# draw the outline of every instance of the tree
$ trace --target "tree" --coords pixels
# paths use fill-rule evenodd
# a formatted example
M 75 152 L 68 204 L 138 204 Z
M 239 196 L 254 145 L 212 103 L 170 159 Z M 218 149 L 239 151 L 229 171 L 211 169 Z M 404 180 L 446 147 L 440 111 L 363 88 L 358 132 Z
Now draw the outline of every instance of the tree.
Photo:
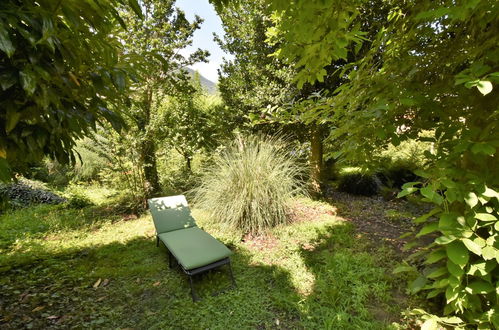
M 185 158 L 187 171 L 191 172 L 191 162 L 194 154 L 202 150 L 208 150 L 216 148 L 222 137 L 231 130 L 226 123 L 221 127 L 215 118 L 222 115 L 221 109 L 222 105 L 216 96 L 210 96 L 206 94 L 201 85 L 200 80 L 199 73 L 196 72 L 192 81 L 193 93 L 183 94 L 168 98 L 163 104 L 164 108 L 161 118 L 158 122 L 160 133 L 160 139 L 165 141 L 165 144 L 169 145 Z
M 253 1 L 225 7 L 220 9 L 218 13 L 223 23 L 224 31 L 224 36 L 216 36 L 216 40 L 224 51 L 233 55 L 234 59 L 223 63 L 219 72 L 219 82 L 218 87 L 221 95 L 227 105 L 238 112 L 241 117 L 253 113 L 260 114 L 263 109 L 287 102 L 295 95 L 296 90 L 291 81 L 293 72 L 291 68 L 275 57 L 269 56 L 277 50 L 277 46 L 272 46 L 266 43 L 266 32 L 271 26 L 272 22 L 266 12 L 266 6 L 264 1 Z
M 323 163 L 322 141 L 323 137 L 321 125 L 314 123 L 304 124 L 299 117 L 290 115 L 290 105 L 293 107 L 299 104 L 301 99 L 306 99 L 318 89 L 311 86 L 306 90 L 298 90 L 293 83 L 292 79 L 295 72 L 293 63 L 285 63 L 279 59 L 271 56 L 278 48 L 278 43 L 268 44 L 266 32 L 273 26 L 267 4 L 263 1 L 239 3 L 219 9 L 219 13 L 223 23 L 225 33 L 222 39 L 218 36 L 217 40 L 224 50 L 234 55 L 234 60 L 225 62 L 220 70 L 219 87 L 222 97 L 228 106 L 238 111 L 243 124 L 248 118 L 253 128 L 265 131 L 273 131 L 278 130 L 303 142 L 308 140 L 310 144 L 310 173 L 312 191 L 318 194 L 320 190 L 321 174 Z
M 342 140 L 344 156 L 362 158 L 368 156 L 372 148 L 388 143 L 395 145 L 406 139 L 426 139 L 420 132 L 433 129 L 435 137 L 430 139 L 436 146 L 434 153 L 426 153 L 433 165 L 428 171 L 419 173 L 425 181 L 407 184 L 399 197 L 418 192 L 425 201 L 433 203 L 435 207 L 430 213 L 418 219 L 417 223 L 426 223 L 417 236 L 436 233 L 437 239 L 410 259 L 425 255 L 424 267 L 403 266 L 400 270 L 410 270 L 420 275 L 410 286 L 411 292 L 428 291 L 428 299 L 437 298 L 445 302 L 441 317 L 422 312 L 425 328 L 436 328 L 438 323 L 445 325 L 473 325 L 482 328 L 499 327 L 497 306 L 499 207 L 499 163 L 497 159 L 499 100 L 493 86 L 499 78 L 498 7 L 493 1 L 481 0 L 472 2 L 434 1 L 417 1 L 396 2 L 382 23 L 383 27 L 369 45 L 366 55 L 343 69 L 342 74 L 347 80 L 322 105 L 305 114 L 309 120 L 332 120 L 338 127 L 330 132 L 330 140 Z M 321 81 L 331 60 L 347 58 L 349 47 L 364 45 L 365 31 L 355 22 L 360 13 L 356 2 L 329 1 L 295 3 L 271 1 L 275 10 L 276 27 L 270 32 L 285 40 L 275 54 L 281 58 L 297 62 L 298 73 L 296 79 L 299 85 Z
M 223 98 L 229 106 L 239 109 L 251 119 L 252 123 L 275 130 L 276 126 L 286 132 L 291 132 L 298 140 L 310 142 L 309 161 L 312 193 L 320 194 L 321 184 L 324 180 L 324 147 L 323 142 L 329 128 L 335 124 L 330 120 L 314 119 L 305 114 L 321 106 L 324 95 L 329 95 L 345 81 L 340 69 L 360 59 L 370 47 L 365 47 L 360 43 L 355 47 L 347 47 L 344 56 L 331 57 L 325 67 L 320 80 L 311 84 L 308 80 L 300 83 L 301 88 L 297 89 L 292 79 L 301 77 L 297 70 L 305 65 L 296 57 L 273 56 L 293 44 L 286 40 L 287 35 L 280 24 L 286 24 L 270 11 L 273 7 L 268 5 L 268 1 L 234 3 L 219 9 L 225 32 L 224 38 L 218 40 L 222 47 L 235 56 L 235 60 L 226 62 L 221 70 L 219 87 Z M 356 17 L 352 26 L 345 27 L 348 33 L 355 29 L 354 25 L 363 26 L 365 37 L 373 38 L 381 27 L 380 22 L 387 13 L 387 6 L 381 1 L 372 1 L 366 5 L 359 5 L 360 14 Z M 303 5 L 305 9 L 310 10 L 309 5 Z M 318 8 L 326 8 L 319 4 Z M 301 41 L 305 42 L 306 35 Z M 310 65 L 306 64 L 307 71 Z
M 182 11 L 174 7 L 174 1 L 145 0 L 140 2 L 143 13 L 144 19 L 140 20 L 130 11 L 125 11 L 122 15 L 127 25 L 127 31 L 120 34 L 126 52 L 138 56 L 143 59 L 140 70 L 140 83 L 134 85 L 133 104 L 127 111 L 130 118 L 131 132 L 131 137 L 141 141 L 138 146 L 144 174 L 144 196 L 151 196 L 161 191 L 157 169 L 156 158 L 156 142 L 159 125 L 151 125 L 160 114 L 160 109 L 167 96 L 187 93 L 191 93 L 193 90 L 189 83 L 189 76 L 185 67 L 203 59 L 209 54 L 205 51 L 198 50 L 187 58 L 179 54 L 178 51 L 190 44 L 194 31 L 200 27 L 202 20 L 199 16 L 190 24 Z
M 116 37 L 111 34 L 122 21 L 114 7 L 121 3 L 139 16 L 141 11 L 135 0 L 126 2 L 119 0 L 107 1 L 101 0 L 61 1 L 52 0 L 28 1 L 5 0 L 0 3 L 0 122 L 0 179 L 9 180 L 15 171 L 23 171 L 28 163 L 36 161 L 47 155 L 63 163 L 74 162 L 75 158 L 72 151 L 76 140 L 86 135 L 101 121 L 110 121 L 117 130 L 121 127 L 119 109 L 128 87 L 127 78 L 130 69 L 127 65 L 132 56 L 120 54 L 121 45 Z

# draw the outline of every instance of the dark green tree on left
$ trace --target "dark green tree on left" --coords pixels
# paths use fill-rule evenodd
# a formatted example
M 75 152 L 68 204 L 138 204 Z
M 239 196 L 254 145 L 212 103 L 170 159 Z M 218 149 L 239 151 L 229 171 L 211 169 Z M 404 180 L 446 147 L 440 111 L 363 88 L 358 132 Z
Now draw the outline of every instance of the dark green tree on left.
M 130 66 L 126 63 L 133 63 L 132 56 L 121 53 L 121 44 L 112 32 L 119 26 L 124 29 L 124 23 L 115 8 L 119 6 L 129 7 L 140 17 L 142 13 L 136 0 L 40 0 L 36 1 L 4 0 L 0 2 L 0 180 L 7 181 L 17 172 L 21 172 L 31 163 L 47 155 L 63 164 L 75 162 L 73 150 L 76 140 L 88 134 L 101 122 L 110 122 L 115 129 L 120 129 L 123 123 L 118 109 L 127 94 Z

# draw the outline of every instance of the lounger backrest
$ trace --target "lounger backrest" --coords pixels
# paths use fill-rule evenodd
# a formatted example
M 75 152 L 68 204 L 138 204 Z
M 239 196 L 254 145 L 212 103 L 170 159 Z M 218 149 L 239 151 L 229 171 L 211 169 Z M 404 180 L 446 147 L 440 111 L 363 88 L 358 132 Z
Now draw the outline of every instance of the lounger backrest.
M 149 199 L 148 203 L 153 219 L 157 234 L 159 234 L 172 231 L 196 226 L 195 220 L 192 216 L 185 197 L 182 194 L 177 196 L 173 196 Z

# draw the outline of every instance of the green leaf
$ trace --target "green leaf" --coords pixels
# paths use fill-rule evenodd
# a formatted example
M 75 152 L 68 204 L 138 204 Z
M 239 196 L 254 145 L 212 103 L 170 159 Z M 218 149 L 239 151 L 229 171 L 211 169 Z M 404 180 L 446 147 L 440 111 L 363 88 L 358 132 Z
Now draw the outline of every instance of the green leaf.
M 481 80 L 476 85 L 478 89 L 483 95 L 487 95 L 488 94 L 492 91 L 493 87 L 491 81 Z
M 480 262 L 482 263 L 477 263 L 470 265 L 470 267 L 467 273 L 467 274 L 471 275 L 486 276 L 489 272 L 486 262 Z
M 486 213 L 476 213 L 474 217 L 479 220 L 484 221 L 494 221 L 498 219 L 494 216 L 494 215 Z
M 114 84 L 119 91 L 124 91 L 126 87 L 126 77 L 124 72 L 120 70 L 116 70 L 112 75 L 113 81 Z
M 459 222 L 458 224 L 457 219 L 458 215 L 455 213 L 442 213 L 440 217 L 438 226 L 440 230 L 456 230 L 459 226 Z
M 486 143 L 476 143 L 472 145 L 471 150 L 474 154 L 482 153 L 483 154 L 491 156 L 495 154 L 496 150 L 496 148 L 490 144 Z
M 485 191 L 482 194 L 483 196 L 491 198 L 496 197 L 494 198 L 499 199 L 499 193 L 492 189 L 488 187 L 485 187 Z
M 446 246 L 446 249 L 447 255 L 452 262 L 461 267 L 464 267 L 468 262 L 469 258 L 469 254 L 468 250 L 465 246 L 461 241 L 454 241 L 452 242 Z
M 443 293 L 443 290 L 441 289 L 435 289 L 433 290 L 432 290 L 427 294 L 426 298 L 429 299 L 433 298 L 442 293 Z
M 416 236 L 417 237 L 419 237 L 433 232 L 440 228 L 439 227 L 438 223 L 434 222 L 424 226 Z
M 397 194 L 397 198 L 400 198 L 406 196 L 415 192 L 418 191 L 418 188 L 410 187 L 404 189 Z
M 436 207 L 429 212 L 413 220 L 413 222 L 417 223 L 421 223 L 425 221 L 430 217 L 442 211 L 440 208 Z
M 491 292 L 495 290 L 494 286 L 490 283 L 483 281 L 478 280 L 471 283 L 467 286 L 466 291 L 470 292 L 472 294 L 485 294 Z
M 446 257 L 446 251 L 442 248 L 439 249 L 430 253 L 427 258 L 426 260 L 426 264 L 431 264 L 439 261 Z
M 439 267 L 427 275 L 427 278 L 437 278 L 443 275 L 448 273 L 448 271 L 446 267 Z
M 457 238 L 451 235 L 447 235 L 449 236 L 441 236 L 436 239 L 435 238 L 435 243 L 441 245 L 445 245 L 450 243 L 456 240 Z
M 408 182 L 404 184 L 403 184 L 401 188 L 404 189 L 413 187 L 414 185 L 421 184 L 421 182 L 417 181 L 415 182 Z
M 4 91 L 6 90 L 15 84 L 18 80 L 17 73 L 5 71 L 0 73 L 0 85 Z
M 451 324 L 458 324 L 463 322 L 464 321 L 460 318 L 456 316 L 451 316 L 453 317 L 442 317 L 439 319 L 443 322 Z
M 433 197 L 435 193 L 431 188 L 427 186 L 420 189 L 421 194 L 425 197 L 431 200 L 432 200 Z
M 36 88 L 36 82 L 33 71 L 29 68 L 25 68 L 24 70 L 19 73 L 21 84 L 23 88 L 28 95 L 33 95 L 34 92 Z
M 0 23 L 0 50 L 2 50 L 7 56 L 9 58 L 14 54 L 15 50 L 15 48 L 12 43 L 9 36 L 8 32 L 5 28 L 4 22 Z
M 482 249 L 482 255 L 485 260 L 491 260 L 497 257 L 498 251 L 497 249 L 492 246 L 487 246 Z
M 10 133 L 15 127 L 19 121 L 21 117 L 21 113 L 9 109 L 7 112 L 7 119 L 5 125 L 5 129 L 6 133 Z
M 132 9 L 135 13 L 136 14 L 141 18 L 143 18 L 143 14 L 140 6 L 137 0 L 129 0 L 129 4 Z
M 456 183 L 452 181 L 453 180 L 447 178 L 443 178 L 443 179 L 439 181 L 447 188 L 456 188 Z
M 397 266 L 393 271 L 393 274 L 396 274 L 404 272 L 411 272 L 416 270 L 415 267 L 407 265 L 399 265 L 401 266 Z
M 473 241 L 465 238 L 466 239 L 462 239 L 462 241 L 464 244 L 468 249 L 470 251 L 480 256 L 481 256 L 482 250 L 480 246 L 478 245 Z
M 420 276 L 417 278 L 409 284 L 409 289 L 412 294 L 419 292 L 425 285 L 427 281 L 426 277 L 422 276 Z
M 427 320 L 421 325 L 421 330 L 438 330 L 438 323 L 435 318 L 431 318 Z
M 0 157 L 0 181 L 7 182 L 11 179 L 11 170 L 7 161 L 4 157 Z
M 475 207 L 478 203 L 478 198 L 476 194 L 472 192 L 469 192 L 465 198 L 465 200 L 469 207 L 471 208 Z
M 460 267 L 453 263 L 452 261 L 448 260 L 447 261 L 447 268 L 450 274 L 451 274 L 457 278 L 459 278 L 464 274 L 464 270 Z

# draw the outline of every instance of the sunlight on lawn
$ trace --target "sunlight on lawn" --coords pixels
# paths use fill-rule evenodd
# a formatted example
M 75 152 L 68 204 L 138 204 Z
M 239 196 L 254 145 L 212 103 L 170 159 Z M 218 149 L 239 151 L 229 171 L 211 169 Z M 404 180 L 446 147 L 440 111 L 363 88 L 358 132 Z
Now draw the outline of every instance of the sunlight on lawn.
M 18 211 L 2 216 L 2 253 L 0 267 L 5 272 L 0 284 L 9 293 L 14 313 L 25 313 L 40 326 L 44 324 L 35 309 L 43 307 L 47 316 L 56 315 L 85 326 L 103 324 L 122 327 L 131 325 L 164 327 L 174 324 L 190 327 L 197 323 L 212 328 L 223 318 L 231 326 L 255 327 L 259 324 L 275 324 L 276 320 L 289 327 L 340 326 L 351 323 L 372 328 L 385 328 L 387 319 L 374 319 L 370 312 L 372 301 L 385 306 L 390 300 L 389 285 L 383 277 L 384 269 L 376 266 L 372 256 L 364 253 L 362 244 L 352 246 L 352 227 L 335 216 L 325 213 L 275 228 L 265 235 L 241 240 L 241 236 L 230 232 L 206 216 L 202 210 L 193 210 L 199 226 L 230 246 L 235 253 L 232 259 L 238 288 L 216 297 L 210 297 L 210 293 L 228 285 L 228 278 L 224 269 L 205 275 L 195 283 L 204 299 L 198 305 L 191 302 L 186 277 L 177 270 L 168 269 L 166 253 L 164 247 L 156 248 L 154 228 L 149 213 L 137 219 L 124 221 L 118 216 L 100 218 L 92 207 L 81 210 L 70 210 L 55 206 Z M 50 298 L 37 299 L 45 291 L 44 287 L 57 296 L 78 298 L 68 310 Z M 18 219 L 32 219 L 25 222 L 27 234 L 16 237 L 4 233 L 19 225 Z M 129 316 L 124 305 L 141 301 L 143 314 L 133 313 Z M 323 211 L 332 210 L 330 205 L 314 202 L 314 206 Z M 17 274 L 24 274 L 27 283 L 17 281 Z

